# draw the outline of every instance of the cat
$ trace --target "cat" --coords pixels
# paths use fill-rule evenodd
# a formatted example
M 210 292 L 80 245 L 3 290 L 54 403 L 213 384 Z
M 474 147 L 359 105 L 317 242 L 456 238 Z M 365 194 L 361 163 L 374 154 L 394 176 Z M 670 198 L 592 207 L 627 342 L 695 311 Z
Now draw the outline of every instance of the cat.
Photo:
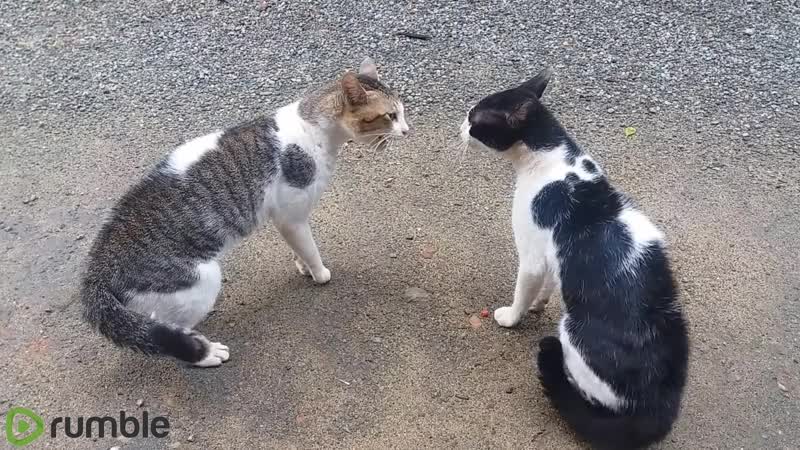
M 496 309 L 493 318 L 502 327 L 514 327 L 528 310 L 542 311 L 554 290 L 560 288 L 563 302 L 558 337 L 545 337 L 539 341 L 538 367 L 543 388 L 550 401 L 579 436 L 598 448 L 615 449 L 640 448 L 662 440 L 670 431 L 678 415 L 687 374 L 688 354 L 688 333 L 666 251 L 664 235 L 626 196 L 612 187 L 599 164 L 580 148 L 540 99 L 552 75 L 547 69 L 532 79 L 512 89 L 489 95 L 474 106 L 461 126 L 461 136 L 470 148 L 498 153 L 511 161 L 517 174 L 512 219 L 519 264 L 513 305 Z
M 118 345 L 152 355 L 167 355 L 200 367 L 217 367 L 230 358 L 229 348 L 192 330 L 212 310 L 222 281 L 219 259 L 230 247 L 270 220 L 293 251 L 296 269 L 320 285 L 329 282 L 332 273 L 323 263 L 309 225 L 309 216 L 333 175 L 338 152 L 345 142 L 352 140 L 362 143 L 383 144 L 388 138 L 405 136 L 409 131 L 403 101 L 379 79 L 376 64 L 367 57 L 356 73 L 348 71 L 340 78 L 265 117 L 191 140 L 175 149 L 120 198 L 90 249 L 81 295 L 85 319 L 103 335 Z

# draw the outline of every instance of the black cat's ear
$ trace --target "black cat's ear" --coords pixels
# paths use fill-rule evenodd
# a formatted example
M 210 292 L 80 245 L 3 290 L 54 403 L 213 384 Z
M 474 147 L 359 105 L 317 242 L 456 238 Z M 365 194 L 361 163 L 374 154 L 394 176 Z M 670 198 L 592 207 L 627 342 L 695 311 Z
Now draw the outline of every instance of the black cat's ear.
M 523 83 L 520 87 L 531 92 L 536 95 L 540 99 L 553 75 L 552 69 L 546 68 L 533 78 Z

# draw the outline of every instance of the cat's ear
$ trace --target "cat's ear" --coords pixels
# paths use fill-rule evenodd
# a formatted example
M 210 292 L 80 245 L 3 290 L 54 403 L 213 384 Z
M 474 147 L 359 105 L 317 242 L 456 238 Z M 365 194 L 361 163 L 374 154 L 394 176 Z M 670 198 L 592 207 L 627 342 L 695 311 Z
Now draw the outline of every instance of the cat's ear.
M 529 111 L 533 103 L 533 101 L 529 99 L 525 100 L 513 110 L 506 114 L 507 124 L 512 128 L 518 128 L 524 125 L 529 113 Z
M 361 64 L 359 70 L 359 75 L 363 75 L 373 79 L 378 80 L 379 78 L 377 67 L 374 61 L 370 57 L 366 57 Z
M 547 68 L 543 70 L 533 78 L 523 83 L 520 87 L 531 92 L 536 95 L 540 99 L 553 75 L 551 68 Z
M 353 72 L 349 71 L 345 73 L 340 82 L 345 99 L 348 104 L 352 106 L 359 106 L 367 103 L 367 94 L 365 90 L 358 80 L 356 76 Z

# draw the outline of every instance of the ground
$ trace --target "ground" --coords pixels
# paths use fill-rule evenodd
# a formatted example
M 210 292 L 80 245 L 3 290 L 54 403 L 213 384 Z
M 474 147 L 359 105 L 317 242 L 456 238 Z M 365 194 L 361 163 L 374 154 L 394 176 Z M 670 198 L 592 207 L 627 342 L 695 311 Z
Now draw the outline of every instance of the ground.
M 0 2 L 0 246 L 0 339 L 0 413 L 20 404 L 47 418 L 147 412 L 167 416 L 172 427 L 166 439 L 39 439 L 32 447 L 71 448 L 302 448 L 581 448 L 542 396 L 533 364 L 535 341 L 554 332 L 559 313 L 557 302 L 511 331 L 472 316 L 510 303 L 516 264 L 510 225 L 512 170 L 495 155 L 463 151 L 455 136 L 468 105 L 485 94 L 514 85 L 548 65 L 557 74 L 544 98 L 582 145 L 667 233 L 691 333 L 691 366 L 682 415 L 662 448 L 798 448 L 800 407 L 800 209 L 798 125 L 800 9 L 794 1 L 682 2 L 571 2 L 567 0 L 460 2 L 408 1 L 75 1 Z M 351 146 L 343 152 L 333 184 L 315 213 L 313 226 L 333 281 L 318 287 L 296 274 L 289 251 L 268 226 L 224 258 L 224 291 L 201 331 L 231 347 L 231 360 L 220 368 L 198 370 L 116 349 L 82 324 L 76 292 L 86 252 L 114 200 L 165 153 L 186 139 L 266 113 L 370 55 L 379 63 L 383 79 L 405 97 L 413 135 L 379 152 Z M 412 39 L 397 32 L 428 34 L 429 40 Z

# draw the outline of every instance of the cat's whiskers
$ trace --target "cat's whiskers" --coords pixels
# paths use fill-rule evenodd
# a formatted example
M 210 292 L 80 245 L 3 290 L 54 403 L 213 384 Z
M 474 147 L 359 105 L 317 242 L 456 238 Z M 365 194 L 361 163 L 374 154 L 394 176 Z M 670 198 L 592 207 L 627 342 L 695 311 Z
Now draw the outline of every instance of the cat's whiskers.
M 392 138 L 387 138 L 388 143 L 384 151 L 387 152 L 391 151 L 393 146 L 397 140 Z
M 384 135 L 375 145 L 373 151 L 377 151 L 382 145 L 388 141 L 389 141 L 390 136 L 388 135 Z
M 463 164 L 467 154 L 469 143 L 458 140 L 459 141 L 451 141 L 449 150 L 454 150 L 458 152 L 457 161 L 457 169 L 460 169 Z
M 374 152 L 385 138 L 385 136 L 384 135 L 380 135 L 371 141 L 368 147 L 369 152 Z

